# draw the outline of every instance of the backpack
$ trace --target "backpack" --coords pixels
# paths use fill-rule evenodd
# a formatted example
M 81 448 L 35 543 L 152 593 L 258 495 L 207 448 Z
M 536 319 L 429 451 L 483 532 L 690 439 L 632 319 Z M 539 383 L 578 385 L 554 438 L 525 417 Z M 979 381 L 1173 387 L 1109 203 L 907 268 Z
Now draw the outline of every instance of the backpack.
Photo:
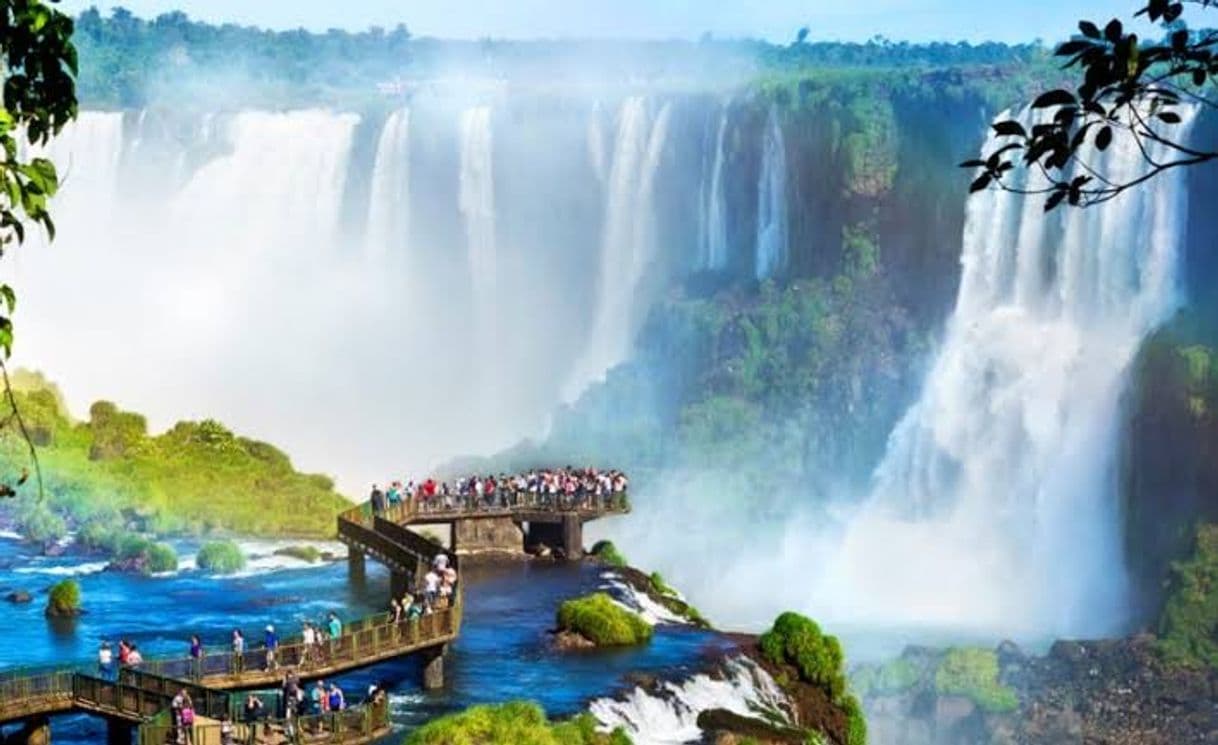
M 192 708 L 188 706 L 183 708 L 181 712 L 181 721 L 184 726 L 192 726 L 194 722 L 194 712 Z

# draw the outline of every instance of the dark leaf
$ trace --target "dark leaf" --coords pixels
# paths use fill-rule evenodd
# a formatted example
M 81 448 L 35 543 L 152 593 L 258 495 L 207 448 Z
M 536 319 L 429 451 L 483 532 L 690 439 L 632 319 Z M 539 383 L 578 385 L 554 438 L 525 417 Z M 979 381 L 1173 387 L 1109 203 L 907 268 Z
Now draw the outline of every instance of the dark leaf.
M 1059 190 L 1050 195 L 1047 199 L 1044 206 L 1044 211 L 1048 212 L 1056 208 L 1063 200 L 1067 195 L 1067 191 L 1063 190 Z
M 1091 42 L 1081 39 L 1076 39 L 1061 44 L 1055 52 L 1056 56 L 1071 56 L 1079 53 L 1091 47 Z
M 1114 44 L 1118 43 L 1123 37 L 1123 27 L 1121 23 L 1118 19 L 1112 19 L 1106 26 L 1104 30 L 1104 35 L 1107 40 Z
M 1095 144 L 1098 150 L 1102 151 L 1106 150 L 1112 141 L 1113 135 L 1112 130 L 1110 126 L 1104 126 L 1097 135 L 1095 140 Z
M 972 168 L 983 167 L 987 164 L 984 160 L 976 159 L 967 160 L 959 164 L 959 168 Z
M 1045 108 L 1053 106 L 1071 105 L 1076 103 L 1075 96 L 1068 91 L 1061 89 L 1055 89 L 1040 95 L 1032 104 L 1033 108 Z
M 974 193 L 983 190 L 988 187 L 992 180 L 992 177 L 990 173 L 984 173 L 974 180 L 969 187 L 969 193 Z
M 1157 115 L 1159 119 L 1168 124 L 1176 124 L 1180 123 L 1181 119 L 1177 113 L 1170 111 L 1162 111 Z
M 1097 25 L 1089 21 L 1084 20 L 1079 22 L 1079 29 L 1084 35 L 1092 39 L 1100 39 L 1101 33 Z
M 1012 136 L 1027 137 L 1026 129 L 1018 121 L 1010 120 L 995 123 L 992 127 L 997 136 Z

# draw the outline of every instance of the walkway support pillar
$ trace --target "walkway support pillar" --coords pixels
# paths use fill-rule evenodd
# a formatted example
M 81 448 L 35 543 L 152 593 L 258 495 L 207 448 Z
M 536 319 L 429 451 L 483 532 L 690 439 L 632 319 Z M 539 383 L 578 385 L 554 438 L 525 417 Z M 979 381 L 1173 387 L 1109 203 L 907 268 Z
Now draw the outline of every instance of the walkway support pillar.
M 567 560 L 580 560 L 583 554 L 582 521 L 577 514 L 563 514 L 561 528 L 562 536 L 562 545 L 564 556 Z
M 110 719 L 107 723 L 107 745 L 132 745 L 135 728 L 131 723 Z
M 365 554 L 357 549 L 351 548 L 348 553 L 348 560 L 349 578 L 353 580 L 358 580 L 362 581 L 366 575 L 366 561 Z
M 50 721 L 48 717 L 40 716 L 27 720 L 21 730 L 12 736 L 12 741 L 24 745 L 50 745 L 51 739 Z
M 426 649 L 421 652 L 422 660 L 422 687 L 426 690 L 437 690 L 444 687 L 444 671 L 443 664 L 446 645 Z

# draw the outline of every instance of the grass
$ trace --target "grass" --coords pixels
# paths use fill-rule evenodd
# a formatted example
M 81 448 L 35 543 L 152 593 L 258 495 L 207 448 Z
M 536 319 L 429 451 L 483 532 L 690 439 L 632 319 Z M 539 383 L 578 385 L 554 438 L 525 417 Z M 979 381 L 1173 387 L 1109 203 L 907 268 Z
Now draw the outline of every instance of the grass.
M 606 593 L 598 592 L 562 602 L 557 614 L 557 624 L 560 629 L 578 633 L 600 646 L 623 646 L 640 644 L 649 641 L 653 632 L 652 627 L 638 615 L 619 606 Z
M 993 650 L 970 647 L 966 648 L 956 647 L 948 650 L 935 673 L 936 689 L 940 695 L 954 695 L 968 698 L 984 711 L 990 713 L 1001 713 L 1014 711 L 1019 705 L 1018 697 L 1013 689 L 998 680 L 999 668 L 996 654 Z
M 67 579 L 58 583 L 51 588 L 49 595 L 47 609 L 48 615 L 69 616 L 78 614 L 81 607 L 81 591 L 78 582 L 73 579 Z
M 246 564 L 246 559 L 239 546 L 231 540 L 223 540 L 209 542 L 203 545 L 198 552 L 196 561 L 199 568 L 218 574 L 232 574 L 244 568 Z
M 122 526 L 138 532 L 204 535 L 215 530 L 246 535 L 332 537 L 336 513 L 349 506 L 327 476 L 297 472 L 286 455 L 268 443 L 239 436 L 213 420 L 179 422 L 163 434 L 150 434 L 143 416 L 123 410 L 103 400 L 90 407 L 88 419 L 79 422 L 70 416 L 56 387 L 38 374 L 24 373 L 18 378 L 17 400 L 37 448 L 45 483 L 45 503 L 39 502 L 32 478 L 23 488 L 14 513 L 20 529 L 42 541 L 62 536 L 71 524 L 82 528 L 96 520 L 102 524 L 92 532 L 96 540 Z M 7 430 L 0 439 L 0 469 L 15 473 L 30 465 L 24 442 Z
M 433 719 L 406 737 L 402 745 L 492 745 L 497 743 L 520 745 L 630 745 L 631 741 L 620 729 L 608 734 L 597 732 L 595 720 L 587 713 L 561 723 L 551 723 L 538 703 L 524 701 L 516 701 L 501 704 L 472 706 L 460 712 Z

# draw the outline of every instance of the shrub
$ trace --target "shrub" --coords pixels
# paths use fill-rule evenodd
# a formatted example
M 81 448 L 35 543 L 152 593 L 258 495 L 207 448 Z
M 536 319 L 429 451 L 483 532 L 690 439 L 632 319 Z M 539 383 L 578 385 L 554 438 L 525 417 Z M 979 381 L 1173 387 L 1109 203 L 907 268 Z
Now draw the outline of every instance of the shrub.
M 656 591 L 664 595 L 674 596 L 678 595 L 674 588 L 668 585 L 661 574 L 657 571 L 653 571 L 649 578 Z
M 557 625 L 561 629 L 578 633 L 600 646 L 618 646 L 639 644 L 649 641 L 653 631 L 652 627 L 638 615 L 618 605 L 606 593 L 599 592 L 563 602 L 557 613 Z
M 920 677 L 920 671 L 914 663 L 904 658 L 897 658 L 878 666 L 863 666 L 853 675 L 851 681 L 855 690 L 862 696 L 875 695 L 888 695 L 904 693 L 916 685 Z
M 178 567 L 178 558 L 173 548 L 166 543 L 151 543 L 148 547 L 146 553 L 147 562 L 146 571 L 150 573 L 159 573 L 176 571 Z
M 1160 649 L 1168 661 L 1174 664 L 1196 667 L 1201 666 L 1218 667 L 1218 524 L 1198 525 L 1193 554 L 1188 560 L 1174 563 L 1168 595 L 1160 621 Z
M 321 551 L 315 547 L 310 545 L 294 545 L 276 549 L 273 553 L 277 555 L 294 558 L 311 563 L 315 563 L 321 559 Z
M 77 581 L 73 579 L 66 579 L 53 586 L 50 590 L 47 607 L 47 615 L 70 616 L 76 615 L 80 612 L 81 598 L 81 591 Z
M 212 541 L 203 545 L 198 552 L 196 560 L 198 568 L 220 574 L 232 574 L 244 568 L 246 564 L 246 559 L 239 546 L 231 540 Z
M 998 681 L 999 668 L 996 653 L 992 650 L 977 648 L 953 648 L 948 651 L 940 663 L 935 675 L 936 690 L 942 695 L 955 695 L 967 697 L 983 710 L 990 713 L 1009 712 L 1018 708 L 1018 698 L 1014 690 Z
M 793 612 L 785 612 L 776 619 L 772 628 L 761 636 L 759 641 L 763 654 L 775 664 L 789 663 L 797 667 L 801 680 L 824 687 L 835 702 L 845 694 L 844 657 L 839 640 L 831 635 L 824 635 L 817 624 L 809 618 Z
M 620 553 L 612 541 L 606 540 L 602 540 L 594 544 L 590 553 L 602 561 L 609 566 L 621 568 L 627 566 L 627 561 L 624 556 Z
M 619 729 L 610 734 L 597 733 L 595 719 L 585 714 L 567 722 L 551 725 L 538 703 L 517 701 L 496 705 L 479 705 L 432 720 L 409 735 L 402 745 L 480 745 L 484 743 L 518 743 L 522 745 L 629 745 L 631 740 Z

